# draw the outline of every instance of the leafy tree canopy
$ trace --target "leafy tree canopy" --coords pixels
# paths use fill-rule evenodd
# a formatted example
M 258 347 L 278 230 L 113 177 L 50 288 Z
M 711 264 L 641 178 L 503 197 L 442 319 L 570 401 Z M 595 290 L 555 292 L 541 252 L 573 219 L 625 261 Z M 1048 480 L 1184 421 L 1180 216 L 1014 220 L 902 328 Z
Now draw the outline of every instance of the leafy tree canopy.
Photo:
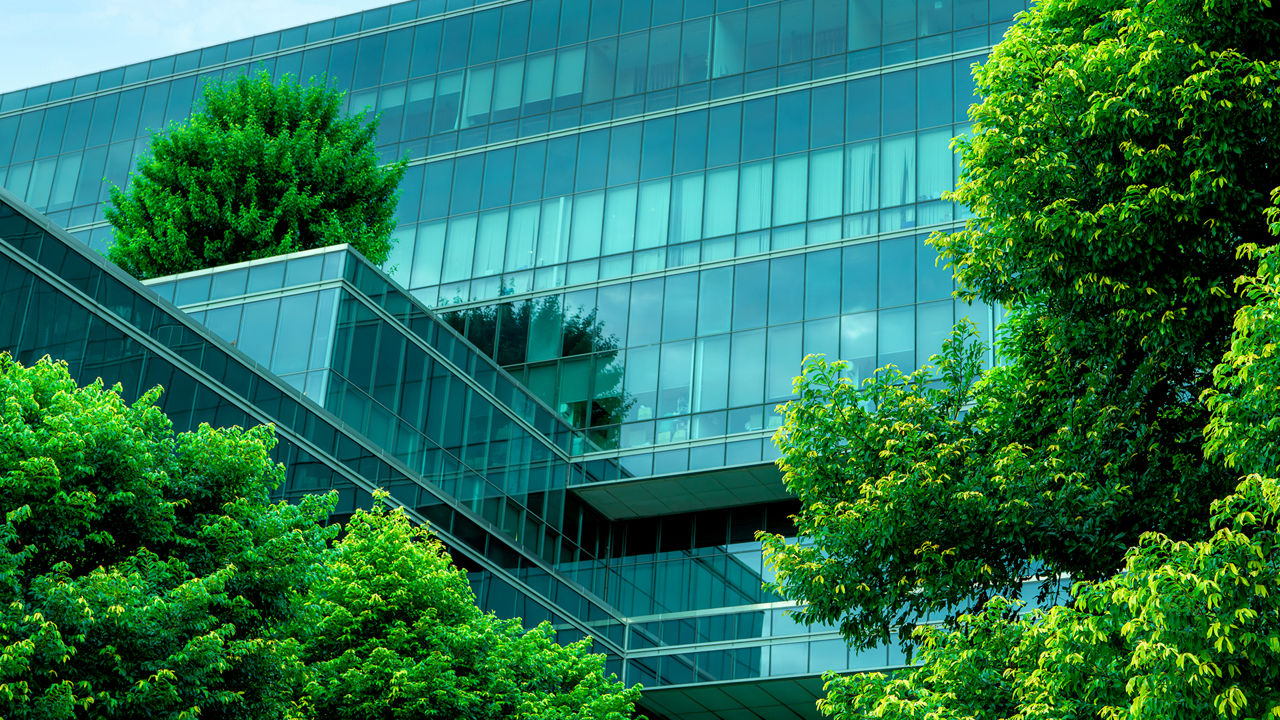
M 305 701 L 316 718 L 466 718 L 476 720 L 492 718 L 627 720 L 639 693 L 604 674 L 603 656 L 589 654 L 589 638 L 565 647 L 555 644 L 548 622 L 526 633 L 517 620 L 502 621 L 478 608 L 465 574 L 452 566 L 442 546 L 424 528 L 412 526 L 402 512 L 358 512 L 347 525 L 347 533 L 337 547 L 328 578 L 316 587 L 313 611 L 308 621 L 315 628 L 305 650 L 311 672 Z
M 347 242 L 378 265 L 389 253 L 399 181 L 405 169 L 404 161 L 383 168 L 374 147 L 377 122 L 342 114 L 343 93 L 333 88 L 301 85 L 287 76 L 277 84 L 265 73 L 205 86 L 202 100 L 190 120 L 153 135 L 149 154 L 140 159 L 127 191 L 113 189 L 106 215 L 116 231 L 109 258 L 139 278 L 149 278 Z
M 295 597 L 317 578 L 331 532 L 318 523 L 329 511 L 326 502 L 314 497 L 296 506 L 268 503 L 267 492 L 284 478 L 282 468 L 268 457 L 275 438 L 269 428 L 215 430 L 203 425 L 195 433 L 176 433 L 157 406 L 158 388 L 130 406 L 100 382 L 78 389 L 64 365 L 46 359 L 27 369 L 0 353 L 0 649 L 0 716 L 10 719 L 87 717 L 248 718 L 279 717 L 287 711 L 303 672 L 296 641 L 278 632 L 295 614 Z
M 962 232 L 934 238 L 967 294 L 1010 308 L 998 349 L 1002 364 L 981 376 L 969 341 L 955 337 L 932 370 L 906 377 L 885 370 L 861 388 L 839 382 L 835 368 L 810 360 L 779 437 L 786 480 L 803 502 L 796 524 L 809 546 L 765 538 L 784 595 L 808 603 L 802 619 L 837 624 L 859 646 L 883 641 L 892 627 L 958 613 L 997 593 L 1013 595 L 1032 576 L 1102 579 L 1121 568 L 1126 550 L 1147 530 L 1177 541 L 1210 537 L 1209 506 L 1235 488 L 1238 476 L 1220 457 L 1204 457 L 1208 412 L 1201 399 L 1230 340 L 1233 316 L 1245 302 L 1232 283 L 1256 268 L 1256 253 L 1241 248 L 1273 244 L 1261 211 L 1280 178 L 1280 103 L 1280 16 L 1262 0 L 1044 0 L 1020 18 L 976 75 L 984 101 L 973 109 L 974 132 L 960 143 L 966 167 L 955 197 L 977 213 Z M 1218 402 L 1254 412 L 1227 386 Z
M 1276 455 L 1276 427 L 1280 412 L 1280 356 L 1274 340 L 1280 336 L 1280 266 L 1271 250 L 1247 249 L 1261 261 L 1259 272 L 1240 281 L 1252 303 L 1237 313 L 1231 348 L 1215 371 L 1215 388 L 1208 394 L 1213 411 L 1207 433 L 1212 454 L 1247 472 L 1233 493 L 1211 505 L 1211 532 L 1203 539 L 1187 541 L 1150 531 L 1126 555 L 1122 573 L 1096 583 L 1079 583 L 1073 590 L 1073 603 L 1009 618 L 1016 605 L 997 598 L 976 614 L 961 617 L 956 631 L 921 628 L 921 665 L 891 677 L 875 674 L 831 678 L 823 709 L 835 718 L 1022 720 L 1121 718 L 1164 720 L 1280 716 L 1280 592 L 1280 455 Z

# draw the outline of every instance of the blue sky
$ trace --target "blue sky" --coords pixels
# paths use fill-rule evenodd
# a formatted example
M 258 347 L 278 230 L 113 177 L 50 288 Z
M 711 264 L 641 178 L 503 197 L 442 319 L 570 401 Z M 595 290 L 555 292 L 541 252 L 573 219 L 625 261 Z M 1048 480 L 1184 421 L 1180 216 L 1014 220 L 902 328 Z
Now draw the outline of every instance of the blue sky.
M 0 93 L 293 26 L 389 4 L 394 0 L 0 0 Z

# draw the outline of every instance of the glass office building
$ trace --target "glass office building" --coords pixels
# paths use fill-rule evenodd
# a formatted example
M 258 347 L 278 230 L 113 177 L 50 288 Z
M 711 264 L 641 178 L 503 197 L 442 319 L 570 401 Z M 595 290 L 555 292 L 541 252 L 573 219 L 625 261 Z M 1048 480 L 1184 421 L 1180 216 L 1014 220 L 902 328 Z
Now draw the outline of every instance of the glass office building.
M 318 422 L 337 434 L 325 454 L 344 471 L 313 471 L 322 442 L 295 458 L 286 495 L 338 488 L 349 511 L 376 484 L 439 530 L 471 571 L 482 603 L 501 614 L 555 622 L 566 640 L 589 633 L 627 682 L 644 682 L 647 713 L 679 718 L 812 717 L 823 669 L 892 668 L 901 661 L 892 647 L 852 655 L 831 629 L 798 627 L 769 591 L 755 530 L 787 531 L 792 502 L 781 486 L 770 438 L 805 353 L 847 359 L 856 378 L 888 363 L 911 370 L 936 350 L 956 319 L 968 316 L 989 336 L 993 311 L 960 303 L 925 237 L 963 221 L 964 210 L 940 199 L 958 172 L 948 141 L 966 130 L 972 67 L 999 38 L 1024 0 L 419 0 L 0 95 L 0 180 L 8 206 L 60 243 L 78 238 L 77 258 L 110 242 L 101 207 L 111 185 L 124 186 L 152 131 L 187 116 L 203 82 L 258 70 L 326 80 L 347 91 L 349 108 L 380 114 L 379 149 L 387 161 L 407 156 L 393 255 L 383 269 L 342 248 L 161 279 L 145 289 L 89 258 L 133 295 L 184 326 L 274 391 L 256 415 L 227 415 L 208 403 L 190 404 L 183 374 L 148 374 L 146 363 L 116 374 L 130 392 L 157 382 L 180 389 L 170 410 L 221 423 L 272 420 L 303 435 Z M 19 328 L 0 335 L 0 348 L 68 356 L 84 350 L 79 326 L 33 338 Z M 103 362 L 84 361 L 82 379 L 109 375 Z

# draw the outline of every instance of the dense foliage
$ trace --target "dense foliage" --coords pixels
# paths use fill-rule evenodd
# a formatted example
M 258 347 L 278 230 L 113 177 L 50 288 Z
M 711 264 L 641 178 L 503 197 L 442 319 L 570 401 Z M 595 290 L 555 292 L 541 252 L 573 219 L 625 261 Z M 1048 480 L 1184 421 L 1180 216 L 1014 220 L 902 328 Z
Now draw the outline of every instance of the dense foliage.
M 295 618 L 295 598 L 316 580 L 330 532 L 320 524 L 328 508 L 316 498 L 295 506 L 268 503 L 267 491 L 283 479 L 283 471 L 267 454 L 274 441 L 269 428 L 216 430 L 203 425 L 196 432 L 178 434 L 154 403 L 160 393 L 152 390 L 131 406 L 99 382 L 80 390 L 62 365 L 45 360 L 27 370 L 0 353 L 0 613 L 0 715 L 6 719 L 91 717 L 118 718 L 154 717 L 259 718 L 282 716 L 293 703 L 292 691 L 304 673 L 296 641 L 278 631 Z
M 306 654 L 311 672 L 306 699 L 315 718 L 440 718 L 497 719 L 502 718 L 627 720 L 639 692 L 603 675 L 603 656 L 589 654 L 590 639 L 565 647 L 555 645 L 549 623 L 526 632 L 516 620 L 503 621 L 479 610 L 465 574 L 451 566 L 442 546 L 422 528 L 412 527 L 402 512 L 359 512 L 347 525 L 347 534 L 338 546 L 329 577 L 317 587 L 313 638 L 307 643 Z
M 1121 568 L 1126 550 L 1149 530 L 1174 540 L 1209 541 L 1209 506 L 1235 489 L 1239 474 L 1216 456 L 1205 458 L 1206 393 L 1229 342 L 1234 314 L 1245 302 L 1232 283 L 1255 269 L 1257 253 L 1243 248 L 1273 244 L 1261 210 L 1280 181 L 1280 103 L 1280 14 L 1262 0 L 1044 0 L 1023 16 L 976 75 L 985 102 L 973 109 L 974 132 L 960 143 L 966 165 L 955 197 L 977 213 L 963 231 L 935 239 L 967 294 L 1010 309 L 999 346 L 1000 366 L 979 377 L 970 345 L 955 338 L 932 371 L 905 378 L 886 370 L 861 388 L 840 383 L 831 367 L 810 361 L 779 438 L 787 482 L 804 503 L 796 521 L 807 546 L 766 538 L 784 595 L 809 603 L 804 620 L 837 623 L 857 645 L 881 642 L 892 627 L 957 613 L 1001 592 L 1012 596 L 1033 576 L 1103 579 Z M 1250 414 L 1232 389 L 1216 401 Z
M 1211 455 L 1247 472 L 1233 493 L 1212 504 L 1211 534 L 1189 542 L 1151 531 L 1129 552 L 1121 573 L 1097 583 L 1079 583 L 1073 590 L 1073 603 L 1009 619 L 1010 603 L 996 598 L 975 615 L 961 617 L 956 632 L 922 628 L 921 665 L 891 677 L 871 674 L 831 679 L 823 709 L 840 720 L 857 718 L 1023 720 L 1126 718 L 1161 720 L 1280 716 L 1280 460 L 1274 440 L 1280 409 L 1280 270 L 1267 250 L 1248 249 L 1262 260 L 1260 272 L 1241 281 L 1252 304 L 1237 313 L 1231 348 L 1216 371 L 1216 388 L 1209 393 L 1213 414 L 1207 430 Z
M 139 278 L 149 278 L 347 242 L 375 263 L 384 263 L 390 249 L 399 180 L 404 173 L 404 162 L 382 168 L 374 146 L 377 122 L 342 114 L 343 93 L 324 86 L 302 86 L 287 76 L 277 84 L 264 74 L 205 85 L 202 100 L 190 120 L 153 135 L 149 154 L 141 158 L 126 192 L 114 188 L 105 214 L 115 229 L 115 242 L 108 253 L 111 260 Z
M 99 382 L 79 389 L 64 365 L 45 360 L 27 369 L 0 353 L 0 685 L 0 716 L 9 720 L 85 717 L 116 718 L 569 718 L 615 720 L 630 717 L 638 693 L 605 676 L 602 657 L 589 654 L 589 641 L 558 647 L 547 625 L 529 631 L 478 610 L 465 574 L 453 568 L 439 543 L 399 513 L 357 512 L 342 540 L 332 545 L 337 526 L 324 526 L 333 499 L 312 497 L 297 505 L 268 503 L 268 491 L 283 479 L 283 469 L 268 456 L 275 439 L 269 427 L 177 433 L 157 406 L 158 388 L 131 405 Z

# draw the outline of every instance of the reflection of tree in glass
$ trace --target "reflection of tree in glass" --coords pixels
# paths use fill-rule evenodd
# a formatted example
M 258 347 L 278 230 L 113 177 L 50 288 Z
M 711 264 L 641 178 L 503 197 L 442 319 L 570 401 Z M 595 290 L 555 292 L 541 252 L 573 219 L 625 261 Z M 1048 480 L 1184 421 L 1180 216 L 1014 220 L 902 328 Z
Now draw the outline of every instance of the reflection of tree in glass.
M 617 447 L 618 424 L 634 400 L 624 390 L 619 338 L 608 331 L 598 319 L 596 309 L 566 305 L 558 295 L 541 298 L 441 313 L 442 318 L 477 347 L 526 384 L 529 389 L 553 407 L 577 428 L 588 429 L 591 439 L 602 447 Z

